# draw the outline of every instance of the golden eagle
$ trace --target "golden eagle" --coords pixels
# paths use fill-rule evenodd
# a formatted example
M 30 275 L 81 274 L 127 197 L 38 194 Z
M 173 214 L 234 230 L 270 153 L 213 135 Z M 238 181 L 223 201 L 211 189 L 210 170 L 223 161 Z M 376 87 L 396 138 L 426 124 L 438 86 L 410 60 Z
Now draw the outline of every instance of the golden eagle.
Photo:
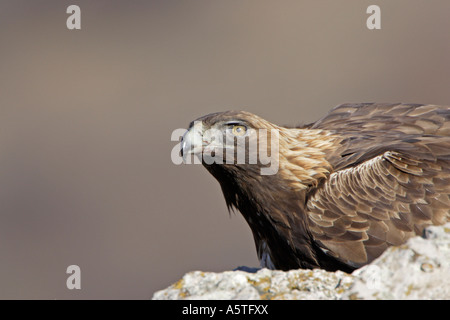
M 330 271 L 339 270 L 350 272 L 374 260 L 389 246 L 400 245 L 413 235 L 421 235 L 426 226 L 442 224 L 450 220 L 450 107 L 433 105 L 364 103 L 339 105 L 317 122 L 299 127 L 280 127 L 248 112 L 230 111 L 206 115 L 191 123 L 181 142 L 181 153 L 185 158 L 193 154 L 201 157 L 207 150 L 210 156 L 225 150 L 236 147 L 239 143 L 227 137 L 245 137 L 247 146 L 253 141 L 261 142 L 260 129 L 278 133 L 278 168 L 274 174 L 261 174 L 261 168 L 269 166 L 259 161 L 249 162 L 250 153 L 247 148 L 245 161 L 237 162 L 235 157 L 213 162 L 202 159 L 204 166 L 220 183 L 228 208 L 239 210 L 251 228 L 261 266 L 273 269 L 322 268 Z M 206 131 L 213 129 L 224 136 L 220 139 Z

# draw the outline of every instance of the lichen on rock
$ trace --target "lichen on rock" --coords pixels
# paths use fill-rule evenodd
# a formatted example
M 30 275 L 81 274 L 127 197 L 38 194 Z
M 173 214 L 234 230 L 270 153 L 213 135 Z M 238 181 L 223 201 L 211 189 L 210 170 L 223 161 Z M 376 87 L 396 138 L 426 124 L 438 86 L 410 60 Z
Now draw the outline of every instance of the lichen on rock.
M 450 223 L 443 226 L 427 228 L 424 237 L 414 237 L 402 246 L 389 248 L 377 259 L 370 264 L 349 274 L 340 271 L 330 272 L 318 269 L 310 270 L 291 270 L 286 272 L 277 270 L 261 269 L 255 272 L 248 272 L 240 270 L 223 272 L 219 273 L 195 271 L 185 274 L 182 279 L 165 289 L 155 293 L 152 299 L 241 299 L 248 300 L 271 299 L 382 299 L 450 299 Z M 255 269 L 246 268 L 250 271 Z

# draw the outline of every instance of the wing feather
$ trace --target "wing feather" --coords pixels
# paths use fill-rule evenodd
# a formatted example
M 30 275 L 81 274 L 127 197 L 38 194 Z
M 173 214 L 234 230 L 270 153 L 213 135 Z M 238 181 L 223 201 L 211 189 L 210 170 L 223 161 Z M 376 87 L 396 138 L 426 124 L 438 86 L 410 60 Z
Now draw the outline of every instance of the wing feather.
M 420 234 L 425 226 L 444 223 L 450 219 L 450 108 L 428 105 L 363 104 L 337 106 L 329 115 L 312 125 L 313 128 L 330 130 L 342 136 L 341 148 L 328 157 L 335 170 L 323 184 L 311 193 L 306 204 L 311 233 L 324 249 L 345 262 L 357 266 L 368 263 L 380 255 L 388 246 L 402 244 L 413 235 Z

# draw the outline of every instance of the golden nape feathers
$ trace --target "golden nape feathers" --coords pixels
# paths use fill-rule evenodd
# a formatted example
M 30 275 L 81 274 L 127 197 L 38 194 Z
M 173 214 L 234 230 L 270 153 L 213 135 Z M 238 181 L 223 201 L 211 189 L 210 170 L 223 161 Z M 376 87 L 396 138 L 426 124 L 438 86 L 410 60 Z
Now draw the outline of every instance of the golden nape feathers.
M 421 234 L 426 226 L 444 223 L 450 219 L 450 108 L 445 106 L 400 104 L 348 104 L 338 106 L 317 122 L 297 128 L 290 128 L 278 126 L 248 112 L 232 111 L 207 115 L 194 121 L 182 139 L 182 152 L 184 157 L 193 154 L 200 157 L 203 164 L 220 184 L 228 207 L 239 210 L 251 228 L 261 266 L 274 269 L 319 268 L 349 272 L 372 261 L 391 245 L 400 245 L 412 236 Z

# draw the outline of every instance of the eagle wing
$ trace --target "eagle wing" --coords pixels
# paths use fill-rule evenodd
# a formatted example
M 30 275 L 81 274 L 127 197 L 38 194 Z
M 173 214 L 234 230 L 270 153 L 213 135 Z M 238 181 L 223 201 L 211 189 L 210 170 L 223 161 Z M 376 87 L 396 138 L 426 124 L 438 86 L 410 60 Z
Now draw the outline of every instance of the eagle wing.
M 390 245 L 400 245 L 413 235 L 420 234 L 425 226 L 433 224 L 443 224 L 450 218 L 450 111 L 448 107 L 425 105 L 407 105 L 365 104 L 363 105 L 341 105 L 334 109 L 328 115 L 311 126 L 313 128 L 330 130 L 341 137 L 340 147 L 329 155 L 329 160 L 335 171 L 316 189 L 311 192 L 306 202 L 309 227 L 312 235 L 326 253 L 356 267 L 366 264 L 376 258 Z

